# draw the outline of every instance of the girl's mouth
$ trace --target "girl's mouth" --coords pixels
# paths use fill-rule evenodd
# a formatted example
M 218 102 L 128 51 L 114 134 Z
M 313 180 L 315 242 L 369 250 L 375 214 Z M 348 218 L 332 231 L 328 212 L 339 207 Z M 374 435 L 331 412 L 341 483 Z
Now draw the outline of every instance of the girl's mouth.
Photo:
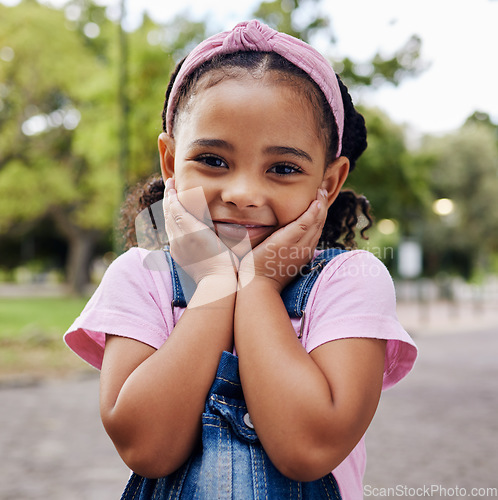
M 273 226 L 254 224 L 243 224 L 227 221 L 213 221 L 216 234 L 223 240 L 227 239 L 233 242 L 240 242 L 247 238 L 249 238 L 252 244 L 256 240 L 261 241 L 272 232 Z

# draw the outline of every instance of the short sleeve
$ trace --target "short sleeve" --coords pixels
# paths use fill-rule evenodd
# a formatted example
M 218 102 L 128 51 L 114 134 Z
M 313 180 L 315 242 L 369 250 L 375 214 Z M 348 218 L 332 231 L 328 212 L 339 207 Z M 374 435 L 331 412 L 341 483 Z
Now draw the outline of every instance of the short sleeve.
M 64 335 L 64 342 L 79 356 L 97 369 L 101 369 L 105 343 L 105 334 L 111 334 L 131 338 L 147 344 L 157 349 L 164 343 L 173 328 L 173 316 L 171 308 L 172 289 L 170 271 L 162 251 L 150 252 L 142 249 L 132 248 L 117 258 L 108 268 L 99 286 L 81 313 Z
M 391 387 L 404 377 L 412 368 L 417 356 L 417 348 L 408 333 L 403 329 L 396 315 L 395 289 L 391 276 L 382 262 L 369 252 L 357 250 L 341 254 L 328 263 L 311 291 L 306 310 L 306 336 L 303 343 L 308 352 L 329 341 L 347 338 L 375 338 L 387 340 L 385 365 L 383 383 L 383 390 Z

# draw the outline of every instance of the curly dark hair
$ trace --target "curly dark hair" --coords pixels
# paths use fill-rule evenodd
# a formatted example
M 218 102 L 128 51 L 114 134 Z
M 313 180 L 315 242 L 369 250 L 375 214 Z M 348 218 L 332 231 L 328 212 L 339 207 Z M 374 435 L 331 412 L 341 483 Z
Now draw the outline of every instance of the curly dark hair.
M 289 83 L 294 85 L 312 105 L 317 112 L 319 124 L 327 145 L 327 158 L 328 162 L 334 159 L 337 155 L 338 136 L 336 122 L 326 98 L 318 86 L 304 71 L 277 54 L 272 52 L 235 52 L 237 53 L 219 55 L 199 66 L 194 72 L 187 76 L 180 91 L 178 103 L 175 110 L 175 123 L 179 114 L 177 110 L 182 110 L 187 106 L 188 98 L 194 93 L 201 78 L 209 72 L 217 78 L 209 84 L 213 85 L 227 78 L 232 78 L 240 74 L 241 67 L 255 75 L 263 75 L 270 71 L 277 72 Z M 361 219 L 360 236 L 366 240 L 365 231 L 372 226 L 372 219 L 368 200 L 350 190 L 342 190 L 330 208 L 319 243 L 321 248 L 334 247 L 351 249 L 356 247 L 355 235 Z M 164 182 L 160 176 L 152 176 L 144 184 L 140 184 L 131 190 L 122 208 L 120 225 L 124 235 L 126 249 L 137 245 L 134 222 L 138 214 L 163 198 L 164 190 Z M 344 106 L 344 130 L 340 155 L 348 158 L 350 163 L 350 171 L 355 168 L 356 162 L 367 146 L 367 133 L 364 118 L 355 108 L 348 90 L 337 74 Z M 162 116 L 162 129 L 166 132 L 166 111 L 174 81 L 183 63 L 184 58 L 177 66 L 171 76 L 166 92 Z

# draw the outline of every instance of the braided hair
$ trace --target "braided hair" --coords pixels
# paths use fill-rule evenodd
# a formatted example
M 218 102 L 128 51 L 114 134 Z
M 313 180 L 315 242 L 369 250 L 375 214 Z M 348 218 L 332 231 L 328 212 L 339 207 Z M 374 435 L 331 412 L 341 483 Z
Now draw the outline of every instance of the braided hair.
M 270 71 L 276 71 L 291 84 L 302 83 L 296 87 L 312 105 L 317 112 L 321 132 L 325 135 L 328 162 L 332 161 L 337 155 L 338 136 L 336 123 L 328 102 L 316 83 L 302 70 L 274 52 L 237 52 L 217 56 L 199 66 L 195 71 L 186 78 L 181 89 L 175 112 L 174 123 L 187 105 L 188 99 L 197 89 L 197 84 L 204 75 L 211 73 L 216 76 L 215 84 L 225 79 L 239 75 L 242 68 L 256 76 L 265 74 Z M 356 247 L 355 237 L 360 217 L 363 226 L 359 234 L 366 240 L 365 231 L 372 226 L 369 203 L 365 196 L 359 196 L 351 190 L 342 190 L 328 211 L 327 217 L 318 245 L 323 248 L 337 247 L 350 249 Z M 162 177 L 156 175 L 149 178 L 145 184 L 140 184 L 131 190 L 121 210 L 121 229 L 124 235 L 126 249 L 137 245 L 134 222 L 139 213 L 163 198 L 165 186 Z M 337 74 L 344 107 L 344 129 L 340 156 L 348 157 L 350 164 L 350 171 L 354 169 L 358 158 L 367 147 L 365 122 L 363 116 L 355 109 L 347 88 Z M 184 59 L 176 67 L 171 76 L 166 92 L 162 116 L 162 129 L 166 132 L 166 111 L 173 85 Z

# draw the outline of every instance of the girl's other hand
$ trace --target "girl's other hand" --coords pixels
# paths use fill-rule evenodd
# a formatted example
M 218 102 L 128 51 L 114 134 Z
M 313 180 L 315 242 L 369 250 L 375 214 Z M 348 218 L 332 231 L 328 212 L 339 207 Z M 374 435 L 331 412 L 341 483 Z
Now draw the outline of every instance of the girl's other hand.
M 219 239 L 214 231 L 187 211 L 178 198 L 173 179 L 167 179 L 163 204 L 166 229 L 171 253 L 174 259 L 197 284 L 204 278 L 214 276 L 236 276 L 238 260 L 223 242 Z M 201 188 L 196 188 L 188 191 L 197 191 L 188 195 L 195 198 L 196 203 L 203 203 L 207 206 Z
M 253 279 L 265 278 L 280 293 L 283 289 L 301 270 L 312 258 L 322 232 L 327 214 L 327 194 L 325 190 L 319 189 L 316 198 L 302 215 L 292 222 L 279 229 L 261 243 L 241 261 L 239 269 L 239 287 L 245 286 Z

